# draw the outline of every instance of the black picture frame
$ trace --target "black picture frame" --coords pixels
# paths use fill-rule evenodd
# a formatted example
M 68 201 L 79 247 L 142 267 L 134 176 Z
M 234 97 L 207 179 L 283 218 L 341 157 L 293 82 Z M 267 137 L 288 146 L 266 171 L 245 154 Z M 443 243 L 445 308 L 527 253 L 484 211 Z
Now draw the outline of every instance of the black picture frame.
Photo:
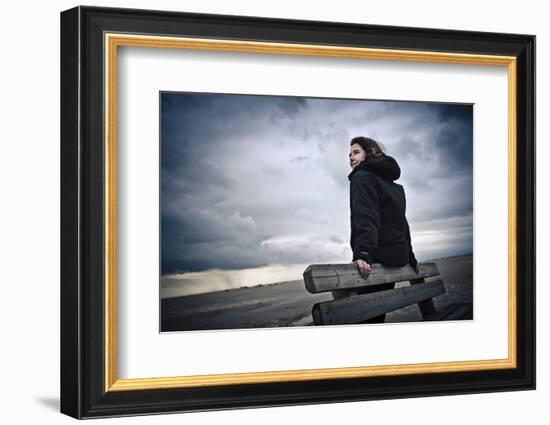
M 535 36 L 322 22 L 92 7 L 77 7 L 61 13 L 61 362 L 61 412 L 76 418 L 81 418 L 321 403 L 535 389 Z M 106 154 L 103 142 L 105 127 L 105 79 L 104 66 L 106 33 L 133 34 L 315 45 L 458 54 L 474 54 L 515 57 L 516 67 L 516 216 L 517 242 L 515 251 L 517 291 L 516 330 L 516 366 L 512 368 L 329 379 L 269 382 L 112 391 L 106 390 L 106 365 L 105 288 L 105 199 Z

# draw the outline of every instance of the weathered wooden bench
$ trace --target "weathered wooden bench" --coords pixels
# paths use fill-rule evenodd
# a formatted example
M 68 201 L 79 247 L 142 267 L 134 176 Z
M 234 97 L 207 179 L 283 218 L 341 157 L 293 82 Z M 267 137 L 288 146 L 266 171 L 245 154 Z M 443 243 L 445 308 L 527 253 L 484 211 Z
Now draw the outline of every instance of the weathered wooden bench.
M 442 279 L 426 281 L 426 278 L 440 276 L 436 263 L 420 263 L 418 274 L 409 265 L 392 269 L 378 264 L 373 264 L 371 272 L 366 280 L 359 275 L 356 264 L 311 265 L 303 273 L 306 290 L 315 294 L 332 291 L 333 300 L 315 304 L 312 310 L 313 321 L 317 325 L 350 324 L 383 321 L 385 314 L 417 303 L 424 321 L 444 320 L 456 320 L 472 317 L 472 303 L 453 303 L 437 311 L 432 298 L 445 293 L 445 287 Z M 410 281 L 410 286 L 395 287 L 395 282 Z

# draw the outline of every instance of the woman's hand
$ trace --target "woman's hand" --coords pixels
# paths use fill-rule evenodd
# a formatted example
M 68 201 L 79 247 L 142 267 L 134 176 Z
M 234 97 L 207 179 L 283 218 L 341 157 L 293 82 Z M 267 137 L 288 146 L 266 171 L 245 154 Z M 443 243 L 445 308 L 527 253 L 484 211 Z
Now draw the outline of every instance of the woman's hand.
M 367 279 L 370 273 L 372 268 L 371 267 L 366 261 L 359 259 L 354 261 L 353 262 L 357 265 L 360 276 L 364 279 Z

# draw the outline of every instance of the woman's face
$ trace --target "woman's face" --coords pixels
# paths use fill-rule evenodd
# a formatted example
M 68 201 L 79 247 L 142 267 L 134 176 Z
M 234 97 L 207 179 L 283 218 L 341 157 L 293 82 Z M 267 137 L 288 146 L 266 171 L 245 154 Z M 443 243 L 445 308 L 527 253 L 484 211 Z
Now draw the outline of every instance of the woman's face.
M 366 153 L 364 149 L 358 144 L 354 143 L 356 144 L 351 145 L 350 148 L 349 159 L 351 168 L 354 169 L 361 162 L 365 160 L 366 158 Z

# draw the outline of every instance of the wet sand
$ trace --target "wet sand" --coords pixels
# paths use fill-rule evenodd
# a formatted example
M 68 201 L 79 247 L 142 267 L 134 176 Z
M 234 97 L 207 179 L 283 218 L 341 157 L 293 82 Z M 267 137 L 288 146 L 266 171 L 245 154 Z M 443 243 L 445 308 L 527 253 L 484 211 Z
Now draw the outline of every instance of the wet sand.
M 314 294 L 307 292 L 303 280 L 298 280 L 246 288 L 240 288 L 202 294 L 163 299 L 161 305 L 162 331 L 232 329 L 301 326 L 312 326 L 311 309 L 315 303 L 332 300 L 332 293 Z M 436 262 L 447 292 L 433 299 L 438 310 L 454 302 L 473 302 L 473 270 L 472 255 L 436 259 L 428 262 Z M 422 320 L 417 304 L 387 314 L 386 323 L 408 322 Z M 401 282 L 397 286 L 408 285 L 408 282 Z

